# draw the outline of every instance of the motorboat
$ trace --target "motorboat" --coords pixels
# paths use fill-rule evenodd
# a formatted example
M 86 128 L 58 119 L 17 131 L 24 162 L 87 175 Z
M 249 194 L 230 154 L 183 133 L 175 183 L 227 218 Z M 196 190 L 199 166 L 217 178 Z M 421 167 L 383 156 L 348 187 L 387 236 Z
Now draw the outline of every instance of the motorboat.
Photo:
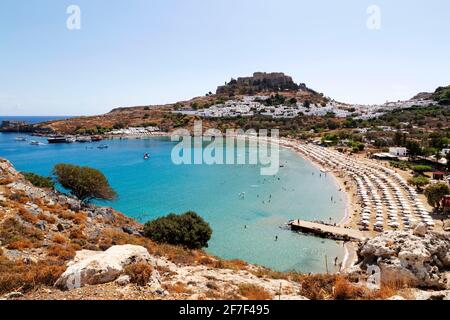
M 15 141 L 25 141 L 28 140 L 24 137 L 17 137 L 16 136 Z
M 75 138 L 62 136 L 55 136 L 57 137 L 52 137 L 47 139 L 49 144 L 56 144 L 67 143 L 71 143 L 75 141 Z
M 109 147 L 106 145 L 101 145 L 96 148 L 100 149 L 106 149 Z

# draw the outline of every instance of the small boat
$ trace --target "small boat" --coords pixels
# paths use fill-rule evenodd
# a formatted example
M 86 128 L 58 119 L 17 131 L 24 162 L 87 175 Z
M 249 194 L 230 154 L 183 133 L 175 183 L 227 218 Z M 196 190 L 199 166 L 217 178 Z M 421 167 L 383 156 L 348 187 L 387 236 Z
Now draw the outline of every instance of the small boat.
M 25 141 L 28 140 L 24 137 L 17 137 L 16 136 L 15 141 Z
M 92 142 L 91 137 L 87 136 L 81 136 L 76 138 L 76 142 L 83 143 L 91 142 L 91 140 Z
M 47 139 L 49 144 L 54 144 L 67 143 L 71 143 L 75 141 L 75 139 L 70 137 L 60 136 L 55 137 L 49 138 Z
M 33 140 L 30 142 L 30 145 L 38 145 L 36 146 L 43 144 L 37 141 Z
M 100 149 L 106 149 L 109 147 L 106 145 L 101 145 L 96 148 Z

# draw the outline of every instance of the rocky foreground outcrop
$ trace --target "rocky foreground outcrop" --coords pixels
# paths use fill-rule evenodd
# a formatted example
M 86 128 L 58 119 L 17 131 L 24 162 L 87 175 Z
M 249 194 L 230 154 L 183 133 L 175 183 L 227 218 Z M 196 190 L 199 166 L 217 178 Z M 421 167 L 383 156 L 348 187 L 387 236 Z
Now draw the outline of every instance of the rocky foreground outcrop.
M 419 224 L 414 233 L 403 231 L 388 231 L 361 244 L 358 252 L 359 262 L 352 270 L 353 275 L 360 277 L 364 274 L 375 279 L 379 272 L 379 279 L 382 283 L 393 284 L 403 284 L 414 287 L 441 289 L 450 289 L 450 234 L 446 233 L 424 232 Z
M 81 288 L 87 286 L 103 284 L 115 281 L 118 286 L 126 286 L 130 284 L 131 278 L 127 271 L 127 267 L 137 264 L 146 265 L 150 271 L 144 284 L 146 288 L 152 292 L 164 296 L 169 294 L 165 288 L 177 287 L 194 298 L 205 298 L 207 293 L 214 287 L 221 290 L 239 290 L 239 286 L 248 285 L 259 288 L 269 296 L 281 295 L 283 299 L 306 299 L 298 294 L 301 286 L 297 283 L 280 279 L 261 279 L 247 270 L 233 270 L 191 265 L 182 266 L 169 261 L 165 258 L 153 256 L 148 253 L 147 249 L 141 246 L 128 245 L 114 246 L 103 252 L 99 252 L 83 250 L 78 252 L 73 260 L 68 263 L 68 268 L 56 282 L 56 286 L 64 290 Z
M 56 282 L 55 286 L 65 289 L 71 289 L 88 285 L 96 285 L 111 282 L 117 279 L 124 271 L 125 267 L 137 263 L 151 263 L 151 258 L 146 248 L 134 245 L 124 245 L 120 246 L 114 246 L 103 252 L 87 250 L 82 250 L 77 252 L 75 258 L 69 263 L 67 269 Z

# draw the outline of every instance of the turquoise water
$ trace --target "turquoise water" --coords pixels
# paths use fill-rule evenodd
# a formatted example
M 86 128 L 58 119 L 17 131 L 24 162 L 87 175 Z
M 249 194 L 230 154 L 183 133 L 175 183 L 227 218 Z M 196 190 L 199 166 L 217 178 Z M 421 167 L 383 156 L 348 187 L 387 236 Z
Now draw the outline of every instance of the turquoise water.
M 0 156 L 8 159 L 20 170 L 49 175 L 54 164 L 62 162 L 90 166 L 101 170 L 108 178 L 112 186 L 119 193 L 119 199 L 108 204 L 142 222 L 173 212 L 178 213 L 194 210 L 206 219 L 213 227 L 213 236 L 209 244 L 208 252 L 227 259 L 237 258 L 281 271 L 294 270 L 305 272 L 324 272 L 326 255 L 331 262 L 337 256 L 342 260 L 343 252 L 342 244 L 299 234 L 279 228 L 290 219 L 323 220 L 337 222 L 342 219 L 345 206 L 345 195 L 341 193 L 332 177 L 321 176 L 318 169 L 289 150 L 281 149 L 281 162 L 284 166 L 275 177 L 262 177 L 258 165 L 185 165 L 177 166 L 171 163 L 171 150 L 175 144 L 166 138 L 154 138 L 143 140 L 113 140 L 101 142 L 110 146 L 103 151 L 95 147 L 99 144 L 75 144 L 31 146 L 28 142 L 15 142 L 16 134 L 0 134 Z M 142 156 L 145 151 L 151 153 L 151 159 L 145 162 Z M 43 138 L 30 137 L 29 139 L 47 142 Z M 245 192 L 245 199 L 239 199 L 240 192 Z M 332 195 L 337 203 L 331 202 Z

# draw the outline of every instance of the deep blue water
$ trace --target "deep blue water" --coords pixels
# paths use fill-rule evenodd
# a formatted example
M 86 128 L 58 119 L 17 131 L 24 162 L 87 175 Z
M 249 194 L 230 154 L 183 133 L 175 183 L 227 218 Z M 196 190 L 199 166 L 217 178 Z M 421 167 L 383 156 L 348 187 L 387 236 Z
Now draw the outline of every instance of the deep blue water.
M 119 195 L 118 200 L 108 204 L 122 212 L 143 222 L 172 212 L 179 213 L 194 210 L 204 217 L 213 227 L 213 236 L 207 251 L 218 256 L 229 259 L 237 258 L 263 265 L 282 271 L 295 270 L 306 272 L 324 272 L 325 254 L 331 262 L 335 256 L 342 258 L 343 252 L 342 245 L 335 242 L 297 234 L 279 227 L 291 219 L 328 220 L 330 216 L 335 223 L 343 218 L 345 203 L 345 195 L 341 193 L 332 177 L 320 176 L 320 171 L 310 163 L 289 150 L 281 149 L 281 162 L 285 165 L 274 178 L 261 176 L 258 165 L 174 165 L 171 160 L 171 152 L 175 143 L 166 138 L 155 138 L 143 140 L 116 140 L 102 141 L 110 147 L 104 150 L 96 149 L 97 144 L 75 144 L 33 146 L 26 142 L 15 141 L 16 134 L 0 134 L 0 156 L 9 159 L 20 171 L 29 171 L 48 176 L 54 165 L 60 162 L 91 166 L 103 172 Z M 145 151 L 153 156 L 146 162 L 142 156 Z M 29 137 L 29 140 L 47 141 L 43 138 Z M 240 192 L 246 192 L 245 200 L 239 197 Z M 335 204 L 330 201 L 331 196 L 338 200 Z M 276 235 L 279 241 L 274 241 Z
M 28 123 L 28 124 L 32 124 L 49 121 L 54 120 L 59 120 L 71 118 L 70 116 L 1 116 L 0 114 L 0 123 L 3 121 L 7 120 L 12 121 L 10 120 L 19 121 L 24 121 Z

